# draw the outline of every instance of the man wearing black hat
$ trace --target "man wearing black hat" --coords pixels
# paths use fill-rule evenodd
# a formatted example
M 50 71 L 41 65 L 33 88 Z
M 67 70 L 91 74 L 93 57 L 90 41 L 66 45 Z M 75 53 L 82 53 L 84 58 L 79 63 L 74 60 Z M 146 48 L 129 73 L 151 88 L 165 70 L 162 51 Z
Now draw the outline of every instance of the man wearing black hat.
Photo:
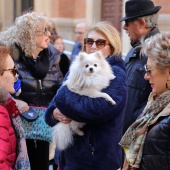
M 131 41 L 132 48 L 128 53 L 126 57 L 125 58 L 125 62 L 127 70 L 128 88 L 128 98 L 124 122 L 124 133 L 128 128 L 137 118 L 142 112 L 147 102 L 148 98 L 149 95 L 151 91 L 151 87 L 148 81 L 144 80 L 145 71 L 144 66 L 146 64 L 147 58 L 146 56 L 141 56 L 140 53 L 141 48 L 140 45 L 140 41 L 142 38 L 146 39 L 153 35 L 154 35 L 160 32 L 159 31 L 157 27 L 158 18 L 158 14 L 157 13 L 161 8 L 161 6 L 154 6 L 154 3 L 150 0 L 128 0 L 125 5 L 125 12 L 126 16 L 121 19 L 120 22 L 124 21 L 125 23 L 123 27 L 124 31 L 125 29 Z

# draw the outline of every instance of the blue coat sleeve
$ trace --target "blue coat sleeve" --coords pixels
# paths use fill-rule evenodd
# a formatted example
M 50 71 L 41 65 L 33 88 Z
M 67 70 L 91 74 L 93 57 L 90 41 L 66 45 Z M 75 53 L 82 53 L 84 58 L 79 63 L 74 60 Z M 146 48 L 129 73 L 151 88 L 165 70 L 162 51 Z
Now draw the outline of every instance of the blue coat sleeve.
M 102 91 L 108 94 L 116 101 L 116 105 L 113 106 L 108 103 L 105 99 L 101 98 L 91 98 L 86 96 L 82 96 L 78 94 L 72 92 L 68 90 L 69 89 L 65 86 L 61 86 L 47 110 L 46 115 L 46 117 L 51 114 L 52 110 L 56 107 L 61 111 L 61 113 L 70 118 L 76 121 L 81 122 L 96 124 L 97 123 L 101 123 L 108 120 L 112 118 L 117 114 L 125 107 L 126 101 L 127 91 L 126 86 L 127 88 L 126 81 L 126 75 L 124 70 L 117 66 L 112 66 L 112 68 L 116 77 L 116 78 L 111 81 L 109 86 L 105 89 Z M 52 121 L 53 120 L 49 121 L 47 117 L 46 122 L 51 125 Z

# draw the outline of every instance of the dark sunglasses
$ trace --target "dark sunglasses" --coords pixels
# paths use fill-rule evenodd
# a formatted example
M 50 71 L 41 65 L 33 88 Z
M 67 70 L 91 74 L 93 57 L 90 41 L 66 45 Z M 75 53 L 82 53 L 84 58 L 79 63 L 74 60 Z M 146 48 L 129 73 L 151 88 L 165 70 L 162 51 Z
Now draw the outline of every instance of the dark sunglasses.
M 140 18 L 137 18 L 133 19 L 125 20 L 125 26 L 128 27 L 130 22 L 133 22 L 139 19 Z
M 15 77 L 17 73 L 17 68 L 15 67 L 12 69 L 8 69 L 0 70 L 2 73 L 2 75 L 4 71 L 10 71 L 13 75 Z
M 93 43 L 95 42 L 95 44 L 97 48 L 97 49 L 101 49 L 105 47 L 106 45 L 110 45 L 108 44 L 106 44 L 106 40 L 102 39 L 99 39 L 95 41 L 94 40 L 90 38 L 85 38 L 84 41 L 85 46 L 88 47 L 92 47 Z

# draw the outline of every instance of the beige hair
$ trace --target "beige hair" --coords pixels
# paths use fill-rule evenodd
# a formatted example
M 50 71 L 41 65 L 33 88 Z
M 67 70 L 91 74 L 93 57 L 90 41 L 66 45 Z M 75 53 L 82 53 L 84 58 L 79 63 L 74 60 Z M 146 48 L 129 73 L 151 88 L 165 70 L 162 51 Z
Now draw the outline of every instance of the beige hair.
M 37 30 L 38 32 L 37 28 L 40 30 L 44 30 L 48 25 L 48 19 L 45 17 L 35 12 L 28 12 L 16 18 L 16 19 L 13 25 L 6 30 L 0 33 L 0 40 L 10 47 L 15 43 L 19 45 L 22 49 L 25 52 L 26 56 L 31 56 L 32 51 L 36 51 L 37 46 L 36 48 L 35 40 L 34 40 Z
M 160 33 L 153 36 L 145 40 L 146 41 L 142 43 L 142 51 L 141 49 L 142 54 L 143 54 L 151 58 L 158 69 L 163 70 L 167 67 L 169 67 L 170 69 L 170 32 L 166 32 L 168 33 Z
M 121 41 L 119 33 L 117 30 L 110 22 L 106 21 L 102 21 L 100 22 L 99 22 L 90 28 L 87 33 L 85 37 L 88 37 L 88 35 L 91 31 L 95 31 L 100 33 L 105 36 L 108 40 L 110 45 L 111 51 L 110 57 L 111 56 L 115 54 L 120 54 L 121 52 Z M 84 44 L 83 45 L 83 51 L 86 51 Z

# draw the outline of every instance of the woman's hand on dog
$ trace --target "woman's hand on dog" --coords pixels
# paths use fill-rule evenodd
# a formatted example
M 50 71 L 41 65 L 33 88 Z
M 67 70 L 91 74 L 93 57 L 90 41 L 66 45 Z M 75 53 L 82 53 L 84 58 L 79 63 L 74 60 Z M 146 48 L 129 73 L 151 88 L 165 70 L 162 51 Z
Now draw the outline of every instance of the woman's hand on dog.
M 67 124 L 71 122 L 72 120 L 61 113 L 59 109 L 57 107 L 55 110 L 54 108 L 53 114 L 53 118 L 65 124 Z

